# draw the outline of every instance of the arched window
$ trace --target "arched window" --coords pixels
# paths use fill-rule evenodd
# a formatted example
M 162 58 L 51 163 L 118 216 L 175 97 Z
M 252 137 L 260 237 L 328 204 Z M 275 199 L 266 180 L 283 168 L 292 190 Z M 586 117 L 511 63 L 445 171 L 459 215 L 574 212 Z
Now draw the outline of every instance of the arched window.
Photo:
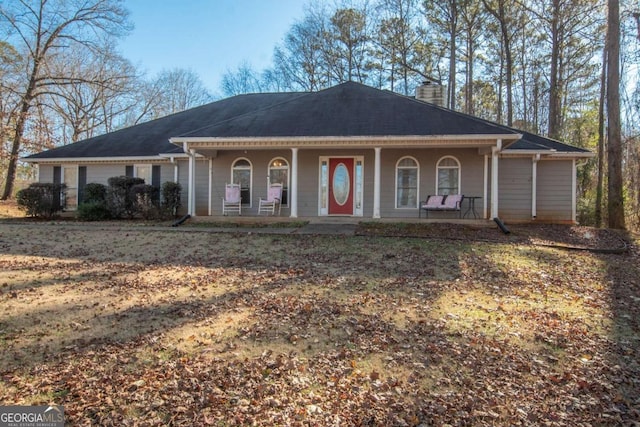
M 419 191 L 418 187 L 419 177 L 419 166 L 417 160 L 412 157 L 403 157 L 396 163 L 396 208 L 418 208 Z
M 240 158 L 235 160 L 232 167 L 232 175 L 231 177 L 232 183 L 240 184 L 241 190 L 241 196 L 242 204 L 245 205 L 251 206 L 251 194 L 252 172 L 252 166 L 248 159 Z
M 269 183 L 277 183 L 282 184 L 282 199 L 281 204 L 284 206 L 288 206 L 288 199 L 289 177 L 289 165 L 287 161 L 283 158 L 278 157 L 272 160 L 269 164 Z
M 460 194 L 460 163 L 455 157 L 449 156 L 445 156 L 438 161 L 437 166 L 437 175 L 436 177 L 437 187 L 436 191 L 438 195 Z

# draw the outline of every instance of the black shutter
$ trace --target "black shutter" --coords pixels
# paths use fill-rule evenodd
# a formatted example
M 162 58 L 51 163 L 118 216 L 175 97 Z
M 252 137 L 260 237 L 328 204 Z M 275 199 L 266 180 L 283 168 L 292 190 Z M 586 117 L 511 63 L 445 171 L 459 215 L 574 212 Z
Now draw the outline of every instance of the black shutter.
M 54 166 L 53 171 L 53 183 L 56 184 L 61 184 L 62 181 L 61 176 L 62 171 L 61 170 L 61 166 Z
M 62 183 L 62 170 L 61 166 L 54 166 L 53 171 L 53 183 L 59 185 Z M 63 196 L 61 193 L 53 202 L 54 204 L 54 208 L 57 210 L 61 208 L 62 202 L 61 200 Z
M 85 166 L 79 166 L 78 171 L 78 202 L 79 204 L 84 202 L 85 194 L 85 187 L 87 183 L 87 167 Z
M 129 177 L 133 177 L 134 175 L 134 166 L 132 165 L 126 165 L 125 170 L 125 176 Z
M 159 165 L 153 165 L 152 168 L 152 181 L 151 185 L 159 189 L 161 185 L 160 180 L 161 182 L 161 166 Z

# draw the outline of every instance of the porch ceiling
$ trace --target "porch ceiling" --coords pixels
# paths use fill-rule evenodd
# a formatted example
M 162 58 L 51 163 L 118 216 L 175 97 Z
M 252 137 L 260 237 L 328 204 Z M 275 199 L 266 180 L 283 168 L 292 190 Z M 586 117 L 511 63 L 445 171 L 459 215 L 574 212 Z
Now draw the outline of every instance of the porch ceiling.
M 171 142 L 177 145 L 182 145 L 185 151 L 192 149 L 203 155 L 214 155 L 217 150 L 264 150 L 297 148 L 304 149 L 372 149 L 377 147 L 386 148 L 471 148 L 492 147 L 496 146 L 498 140 L 502 140 L 502 146 L 508 145 L 518 140 L 522 136 L 517 134 L 507 134 L 505 135 L 467 135 L 463 136 L 453 135 L 434 136 L 370 137 L 340 137 L 288 138 L 284 137 L 276 138 L 193 138 L 181 137 L 171 138 Z

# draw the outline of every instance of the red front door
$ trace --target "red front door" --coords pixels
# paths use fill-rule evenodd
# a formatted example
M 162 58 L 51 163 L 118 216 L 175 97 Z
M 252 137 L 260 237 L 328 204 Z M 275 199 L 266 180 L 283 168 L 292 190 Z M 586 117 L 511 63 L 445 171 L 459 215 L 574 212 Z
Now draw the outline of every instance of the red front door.
M 353 215 L 354 173 L 354 158 L 329 158 L 329 215 Z

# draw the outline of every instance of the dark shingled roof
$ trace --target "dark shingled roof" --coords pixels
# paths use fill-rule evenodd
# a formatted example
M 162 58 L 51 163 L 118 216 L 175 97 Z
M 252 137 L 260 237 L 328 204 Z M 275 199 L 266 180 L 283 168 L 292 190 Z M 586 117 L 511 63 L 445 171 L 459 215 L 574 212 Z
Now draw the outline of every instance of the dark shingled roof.
M 301 94 L 297 97 L 218 123 L 180 135 L 185 137 L 306 137 L 357 136 L 410 136 L 516 134 L 516 130 L 507 130 L 483 120 L 442 108 L 385 90 L 380 90 L 357 83 L 347 82 L 321 91 Z
M 28 159 L 50 158 L 121 157 L 154 156 L 160 153 L 182 153 L 183 149 L 169 142 L 169 138 L 213 123 L 217 123 L 239 115 L 299 96 L 299 93 L 272 93 L 270 94 L 249 94 L 236 96 L 208 104 L 137 125 L 112 132 L 29 156 Z
M 33 155 L 26 159 L 125 157 L 152 156 L 160 154 L 183 153 L 181 148 L 169 142 L 170 137 L 215 137 L 224 138 L 247 137 L 406 136 L 483 135 L 523 134 L 523 138 L 510 146 L 509 149 L 544 150 L 554 149 L 565 152 L 583 152 L 587 151 L 536 135 L 524 132 L 388 91 L 376 89 L 355 82 L 348 82 L 317 92 L 277 93 L 239 95 L 148 122 Z

